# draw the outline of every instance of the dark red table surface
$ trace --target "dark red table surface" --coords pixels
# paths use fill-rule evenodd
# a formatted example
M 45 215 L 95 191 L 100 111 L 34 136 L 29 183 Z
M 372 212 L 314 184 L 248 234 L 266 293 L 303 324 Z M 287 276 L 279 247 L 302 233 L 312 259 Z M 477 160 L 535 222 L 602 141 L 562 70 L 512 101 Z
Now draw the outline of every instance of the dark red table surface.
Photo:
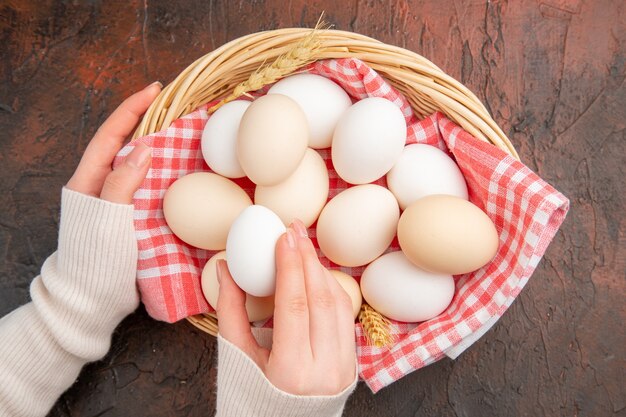
M 571 199 L 571 212 L 526 288 L 495 327 L 455 361 L 443 360 L 408 376 L 375 396 L 362 384 L 348 402 L 345 415 L 350 416 L 597 416 L 626 415 L 625 356 L 626 225 L 624 221 L 626 144 L 626 3 L 620 0 L 472 1 L 239 1 L 0 1 L 0 316 L 29 300 L 28 287 L 47 256 L 56 249 L 60 190 L 67 181 L 95 130 L 125 96 L 157 79 L 166 84 L 195 59 L 230 40 L 258 30 L 313 25 L 323 9 L 336 28 L 362 33 L 422 54 L 474 91 L 519 150 L 522 160 Z M 171 325 L 154 321 L 141 309 L 123 322 L 114 337 L 112 349 L 104 360 L 86 367 L 73 387 L 58 402 L 50 416 L 209 416 L 214 412 L 216 385 L 216 340 L 185 322 Z

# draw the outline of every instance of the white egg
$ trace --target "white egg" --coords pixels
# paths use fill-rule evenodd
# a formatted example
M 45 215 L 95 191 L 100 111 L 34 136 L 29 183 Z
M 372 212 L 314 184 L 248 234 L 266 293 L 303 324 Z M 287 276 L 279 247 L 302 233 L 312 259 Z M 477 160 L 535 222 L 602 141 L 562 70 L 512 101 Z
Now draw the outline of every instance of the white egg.
M 225 104 L 218 109 L 209 119 L 206 124 L 202 134 L 201 145 L 201 149 L 203 157 L 208 166 L 216 173 L 229 178 L 240 178 L 246 176 L 238 161 L 236 151 L 237 134 L 242 116 L 251 103 L 243 100 L 236 100 Z
M 385 254 L 367 266 L 362 275 L 360 283 L 362 294 L 368 304 L 385 316 L 391 319 L 403 322 L 421 322 L 434 318 L 446 310 L 454 295 L 455 285 L 452 275 L 430 273 L 419 268 L 412 264 L 401 251 Z
M 273 294 L 275 290 L 276 269 L 275 264 L 275 246 L 280 236 L 286 232 L 286 227 L 278 216 L 266 207 L 253 205 L 246 208 L 232 224 L 226 243 L 226 258 L 232 277 L 241 289 L 251 295 L 258 297 L 265 297 Z
M 328 198 L 329 188 L 329 176 L 325 161 L 314 149 L 307 149 L 304 157 L 295 172 L 283 182 L 273 186 L 264 186 L 258 185 L 255 190 L 254 200 L 256 204 L 268 207 L 280 217 L 285 225 L 291 224 L 296 218 L 301 220 L 307 228 L 311 226 L 317 219 Z
M 456 196 L 468 200 L 468 191 L 464 177 L 454 160 L 444 152 L 434 146 L 423 144 L 412 144 L 405 147 L 399 159 L 387 175 L 387 184 L 390 191 L 394 194 L 403 210 L 417 200 L 428 195 L 443 194 Z
M 382 98 L 373 97 L 361 100 L 350 107 L 342 116 L 335 129 L 332 145 L 332 161 L 337 174 L 345 181 L 352 184 L 364 184 L 377 180 L 386 174 L 393 166 L 401 154 L 406 141 L 407 127 L 402 111 L 392 102 Z
M 307 118 L 309 127 L 309 147 L 317 149 L 327 148 L 331 146 L 334 129 L 343 112 L 351 106 L 352 102 L 347 93 L 338 85 L 329 79 L 319 75 L 303 73 L 287 77 L 279 81 L 269 89 L 268 94 L 282 94 L 291 98 L 301 107 Z
M 217 279 L 217 273 L 216 268 L 217 260 L 222 259 L 226 260 L 226 252 L 222 251 L 217 253 L 206 263 L 201 276 L 201 285 L 203 293 L 210 306 L 216 309 L 219 296 L 219 291 L 220 285 Z M 247 294 L 245 306 L 248 316 L 249 321 L 253 322 L 267 319 L 273 315 L 274 305 L 274 296 L 262 297 L 255 297 Z

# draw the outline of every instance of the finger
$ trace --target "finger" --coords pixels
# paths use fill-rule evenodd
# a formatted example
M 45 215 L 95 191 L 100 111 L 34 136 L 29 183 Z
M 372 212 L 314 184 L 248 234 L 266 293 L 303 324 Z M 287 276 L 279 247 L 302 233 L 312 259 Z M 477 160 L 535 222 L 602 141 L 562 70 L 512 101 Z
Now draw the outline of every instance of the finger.
M 161 84 L 156 82 L 127 98 L 107 119 L 100 127 L 89 145 L 91 152 L 85 154 L 86 157 L 93 159 L 94 165 L 99 162 L 103 165 L 109 165 L 127 138 L 134 130 L 142 116 L 161 91 Z
M 321 264 L 311 241 L 308 237 L 304 224 L 296 219 L 292 225 L 298 234 L 298 248 L 304 269 L 304 279 L 308 303 L 311 346 L 315 359 L 330 363 L 337 363 L 336 356 L 338 347 L 337 301 L 329 286 L 325 274 L 326 270 Z
M 252 334 L 245 305 L 246 299 L 246 295 L 235 283 L 228 269 L 225 261 L 221 259 L 217 261 L 216 268 L 219 284 L 219 289 L 217 307 L 217 315 L 219 323 L 219 334 L 232 343 L 244 352 L 250 357 L 264 370 L 264 362 L 263 358 L 265 355 L 261 353 L 264 349 L 261 348 Z
M 343 288 L 329 271 L 325 269 L 325 275 L 330 289 L 337 301 L 337 314 L 339 355 L 342 366 L 347 366 L 346 373 L 347 371 L 350 382 L 354 374 L 354 364 L 356 357 L 356 344 L 354 318 L 353 314 L 352 303 L 350 297 Z
M 86 194 L 97 196 L 100 192 L 106 177 L 111 171 L 111 165 L 114 158 L 126 139 L 135 128 L 140 118 L 161 91 L 161 86 L 158 82 L 152 84 L 141 91 L 127 98 L 109 117 L 98 130 L 86 149 L 84 154 L 74 174 L 68 183 L 68 188 Z
M 309 336 L 309 316 L 302 262 L 297 247 L 297 237 L 293 229 L 289 227 L 286 233 L 279 238 L 276 248 L 276 266 L 277 270 L 275 302 L 273 351 L 280 355 L 290 355 L 296 360 L 310 359 L 312 355 Z
M 128 204 L 132 203 L 133 196 L 145 178 L 150 167 L 151 153 L 151 148 L 142 143 L 138 143 L 132 151 L 127 156 L 121 165 L 120 165 L 106 177 L 100 195 L 101 199 L 116 203 L 124 204 Z

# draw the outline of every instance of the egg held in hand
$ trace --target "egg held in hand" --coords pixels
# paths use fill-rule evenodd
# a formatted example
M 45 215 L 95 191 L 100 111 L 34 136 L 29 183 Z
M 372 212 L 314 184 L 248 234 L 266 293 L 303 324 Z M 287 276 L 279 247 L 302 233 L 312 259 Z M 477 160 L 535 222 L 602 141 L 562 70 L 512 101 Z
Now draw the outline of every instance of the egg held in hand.
M 363 297 L 369 305 L 388 318 L 403 322 L 422 322 L 438 316 L 447 308 L 454 296 L 455 284 L 451 275 L 432 273 L 419 268 L 410 262 L 401 251 L 386 253 L 367 266 L 361 277 L 360 285 Z
M 491 261 L 497 252 L 499 241 L 497 230 L 488 216 L 479 208 L 470 202 L 458 197 L 446 195 L 432 195 L 417 200 L 404 211 L 398 224 L 398 238 L 401 249 L 412 263 L 421 268 L 435 273 L 462 274 L 471 272 L 482 267 Z
M 233 182 L 217 174 L 204 172 L 196 172 L 182 177 L 175 181 L 167 190 L 163 199 L 163 214 L 168 225 L 174 234 L 188 244 L 198 248 L 210 250 L 223 250 L 226 246 L 226 239 L 232 223 L 242 211 L 253 203 L 245 191 Z
M 255 184 L 269 186 L 280 183 L 290 176 L 297 168 L 305 154 L 308 142 L 308 126 L 306 117 L 296 102 L 286 96 L 279 94 L 272 94 L 257 98 L 246 110 L 240 122 L 237 140 L 236 149 L 238 160 L 244 172 Z
M 203 293 L 207 301 L 213 309 L 217 310 L 217 305 L 219 293 L 219 285 L 216 268 L 217 260 L 222 259 L 226 260 L 226 251 L 221 251 L 210 258 L 203 269 L 201 279 L 201 285 Z M 263 320 L 272 316 L 274 308 L 274 296 L 262 297 L 257 297 L 247 294 L 245 305 L 249 321 L 252 322 Z
M 234 280 L 241 289 L 251 295 L 258 297 L 265 297 L 274 294 L 276 279 L 275 254 L 275 246 L 280 236 L 286 232 L 286 228 L 279 217 L 265 206 L 253 205 L 246 208 L 233 223 L 227 238 L 226 247 L 226 257 L 229 270 Z

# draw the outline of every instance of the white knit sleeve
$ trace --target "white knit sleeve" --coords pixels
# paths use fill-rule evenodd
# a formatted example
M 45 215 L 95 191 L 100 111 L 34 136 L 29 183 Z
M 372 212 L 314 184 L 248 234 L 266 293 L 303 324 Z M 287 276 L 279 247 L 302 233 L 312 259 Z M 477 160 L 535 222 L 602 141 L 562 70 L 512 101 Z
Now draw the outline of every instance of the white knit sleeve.
M 351 384 L 339 394 L 331 396 L 302 396 L 289 394 L 273 386 L 260 369 L 244 352 L 218 334 L 218 348 L 217 417 L 228 417 L 232 416 L 247 417 L 341 417 L 346 401 L 357 385 L 358 377 L 355 371 L 355 378 Z
M 85 363 L 102 358 L 109 349 L 112 333 L 122 319 L 137 308 L 139 300 L 135 281 L 137 257 L 137 247 L 133 223 L 133 206 L 111 203 L 64 188 L 62 192 L 61 215 L 58 250 L 45 261 L 40 274 L 32 283 L 30 290 L 32 301 L 0 319 L 0 416 L 45 416 L 61 394 L 72 385 Z

